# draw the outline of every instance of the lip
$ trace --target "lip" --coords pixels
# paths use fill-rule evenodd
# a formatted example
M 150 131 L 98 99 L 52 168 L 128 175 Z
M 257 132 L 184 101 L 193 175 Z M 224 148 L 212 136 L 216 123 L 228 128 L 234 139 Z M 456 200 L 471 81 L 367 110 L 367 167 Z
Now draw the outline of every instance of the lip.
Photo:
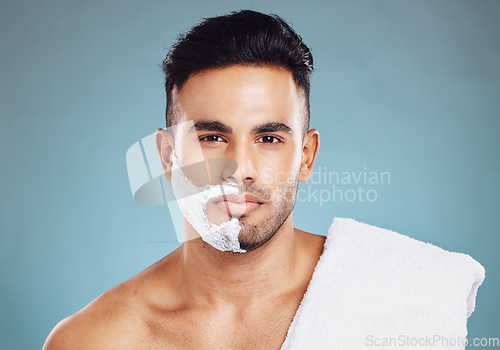
M 228 213 L 232 216 L 236 217 L 240 217 L 244 215 L 248 214 L 260 208 L 264 203 L 260 198 L 254 195 L 250 194 L 244 194 L 240 195 L 236 194 L 227 194 L 229 195 L 220 196 L 214 199 L 214 202 L 219 209 Z
M 229 202 L 240 203 L 251 202 L 261 204 L 263 204 L 263 200 L 256 196 L 252 194 L 237 194 L 231 193 L 233 194 L 229 194 L 221 196 L 215 198 L 214 202 L 229 201 Z

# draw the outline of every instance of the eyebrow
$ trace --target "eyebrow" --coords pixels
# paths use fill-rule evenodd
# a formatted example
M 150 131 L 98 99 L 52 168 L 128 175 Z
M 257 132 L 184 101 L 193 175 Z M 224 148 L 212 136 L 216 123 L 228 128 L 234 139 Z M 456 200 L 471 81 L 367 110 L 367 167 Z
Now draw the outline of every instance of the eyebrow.
M 270 122 L 265 124 L 254 127 L 251 131 L 251 133 L 256 134 L 264 133 L 277 132 L 283 132 L 288 134 L 292 134 L 293 132 L 292 128 L 291 128 L 287 125 L 283 123 L 274 122 Z
M 193 129 L 197 131 L 211 131 L 225 133 L 232 133 L 232 128 L 221 122 L 212 120 L 207 120 L 209 121 L 199 121 L 189 128 L 189 131 L 193 131 Z
M 199 121 L 194 123 L 189 129 L 189 131 L 209 131 L 225 133 L 229 134 L 233 131 L 231 127 L 219 121 L 213 120 L 206 121 Z M 252 134 L 256 134 L 276 132 L 283 132 L 288 134 L 292 134 L 294 130 L 287 125 L 283 123 L 275 122 L 270 122 L 261 125 L 255 126 L 251 131 Z

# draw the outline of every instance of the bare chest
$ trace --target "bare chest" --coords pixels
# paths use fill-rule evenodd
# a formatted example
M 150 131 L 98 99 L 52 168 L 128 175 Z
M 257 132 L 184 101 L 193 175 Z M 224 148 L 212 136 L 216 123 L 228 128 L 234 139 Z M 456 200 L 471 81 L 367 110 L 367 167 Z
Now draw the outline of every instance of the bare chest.
M 148 344 L 149 349 L 250 349 L 254 350 L 261 349 L 279 349 L 283 343 L 298 306 L 297 302 L 290 305 L 285 305 L 263 309 L 259 312 L 235 314 L 222 312 L 206 313 L 190 311 L 180 312 L 162 317 L 150 317 L 146 322 L 147 326 L 142 334 L 143 344 Z

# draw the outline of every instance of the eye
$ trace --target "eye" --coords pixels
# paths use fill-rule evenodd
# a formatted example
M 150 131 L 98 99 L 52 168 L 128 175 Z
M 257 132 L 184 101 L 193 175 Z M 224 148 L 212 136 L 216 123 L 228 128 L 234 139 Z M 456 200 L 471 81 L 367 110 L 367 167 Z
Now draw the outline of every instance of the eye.
M 199 141 L 212 142 L 225 142 L 225 140 L 219 136 L 217 135 L 209 135 L 199 138 Z
M 274 136 L 266 135 L 267 136 L 263 136 L 258 139 L 258 142 L 271 144 L 274 143 L 282 143 L 284 142 L 280 139 Z

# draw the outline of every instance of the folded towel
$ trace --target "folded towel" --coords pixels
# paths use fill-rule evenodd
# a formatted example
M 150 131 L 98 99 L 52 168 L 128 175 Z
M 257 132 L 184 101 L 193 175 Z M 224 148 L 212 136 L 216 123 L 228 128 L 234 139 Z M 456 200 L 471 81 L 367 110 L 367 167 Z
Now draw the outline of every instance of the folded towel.
M 464 349 L 467 332 L 467 319 L 474 310 L 476 293 L 485 276 L 484 268 L 468 255 L 450 252 L 389 230 L 358 222 L 352 219 L 334 218 L 328 232 L 323 251 L 307 290 L 291 324 L 282 347 L 283 350 L 308 349 L 334 349 L 338 350 L 375 349 Z

